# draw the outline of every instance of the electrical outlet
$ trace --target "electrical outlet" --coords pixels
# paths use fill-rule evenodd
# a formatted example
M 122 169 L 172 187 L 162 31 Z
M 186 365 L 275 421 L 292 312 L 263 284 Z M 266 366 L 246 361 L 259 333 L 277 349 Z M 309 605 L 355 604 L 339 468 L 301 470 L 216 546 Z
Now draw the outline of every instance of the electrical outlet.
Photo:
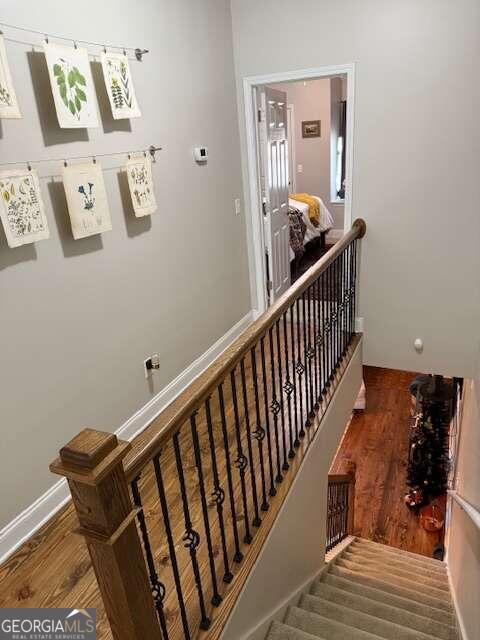
M 157 353 L 149 357 L 144 360 L 144 370 L 145 378 L 147 379 L 151 376 L 154 371 L 159 369 L 160 365 L 159 354 Z
M 241 202 L 240 198 L 236 198 L 234 202 L 235 206 L 235 214 L 238 216 L 241 212 Z

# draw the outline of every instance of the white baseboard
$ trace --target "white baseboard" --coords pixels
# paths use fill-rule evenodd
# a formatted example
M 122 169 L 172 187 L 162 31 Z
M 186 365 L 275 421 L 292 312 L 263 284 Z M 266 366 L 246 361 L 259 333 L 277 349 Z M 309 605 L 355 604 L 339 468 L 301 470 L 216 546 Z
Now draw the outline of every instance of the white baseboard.
M 141 432 L 190 384 L 249 326 L 258 315 L 254 309 L 248 313 L 164 388 L 114 432 L 121 439 L 130 441 Z M 0 532 L 0 564 L 4 562 L 15 550 L 29 538 L 61 508 L 69 501 L 70 497 L 67 481 L 62 478 L 4 527 Z

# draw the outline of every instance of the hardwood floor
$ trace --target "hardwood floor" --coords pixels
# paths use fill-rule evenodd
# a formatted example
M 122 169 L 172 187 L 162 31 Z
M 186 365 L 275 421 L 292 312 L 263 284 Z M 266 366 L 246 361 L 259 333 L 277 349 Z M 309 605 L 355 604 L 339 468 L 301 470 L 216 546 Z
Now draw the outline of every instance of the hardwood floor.
M 433 546 L 443 540 L 444 532 L 428 533 L 420 526 L 419 516 L 413 513 L 405 506 L 403 498 L 407 490 L 406 477 L 409 444 L 410 412 L 411 401 L 408 386 L 416 374 L 409 372 L 392 370 L 374 367 L 364 367 L 364 379 L 367 391 L 367 411 L 354 414 L 332 465 L 331 473 L 340 473 L 346 460 L 356 462 L 355 534 L 388 545 L 431 557 Z M 445 499 L 439 501 L 440 506 L 445 510 Z

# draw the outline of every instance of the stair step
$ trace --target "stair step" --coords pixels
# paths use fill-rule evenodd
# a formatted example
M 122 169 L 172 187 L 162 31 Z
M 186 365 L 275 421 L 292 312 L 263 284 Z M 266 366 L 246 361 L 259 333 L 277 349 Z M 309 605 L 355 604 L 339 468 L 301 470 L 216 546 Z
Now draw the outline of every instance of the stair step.
M 370 549 L 371 552 L 386 553 L 397 556 L 401 558 L 414 560 L 415 562 L 430 566 L 434 568 L 445 567 L 445 564 L 441 561 L 408 551 L 385 545 L 363 538 L 355 538 L 354 545 L 363 546 Z
M 341 557 L 335 561 L 335 566 L 346 568 L 353 572 L 377 578 L 383 581 L 407 588 L 429 596 L 434 597 L 447 603 L 451 602 L 448 590 L 440 589 L 416 580 L 416 575 L 409 578 L 403 577 L 391 572 L 386 568 L 384 569 L 380 567 L 377 568 L 352 562 Z
M 357 554 L 354 555 L 346 551 L 341 555 L 341 560 L 346 560 L 354 563 L 360 567 L 364 567 L 381 573 L 384 572 L 406 579 L 414 581 L 418 584 L 423 584 L 449 593 L 448 579 L 446 575 L 442 577 L 432 577 L 425 572 L 422 567 L 412 567 L 408 569 L 396 566 L 390 562 L 373 561 Z
M 340 576 L 364 585 L 369 586 L 401 596 L 440 610 L 452 613 L 452 608 L 449 601 L 431 596 L 419 591 L 414 585 L 409 587 L 383 579 L 379 576 L 375 575 L 365 575 L 334 564 L 328 571 L 334 575 Z
M 452 627 L 455 623 L 454 617 L 451 612 L 435 608 L 404 595 L 398 595 L 384 590 L 380 587 L 374 585 L 373 579 L 370 585 L 331 573 L 324 573 L 320 582 L 314 583 L 313 590 L 324 584 L 339 590 L 342 590 L 345 597 L 351 594 L 365 598 L 402 610 L 406 610 L 409 614 L 418 616 L 428 620 L 437 621 L 448 627 Z
M 274 621 L 270 627 L 266 640 L 318 640 L 319 636 L 315 636 L 280 622 Z
M 436 613 L 432 612 L 433 618 L 426 617 L 422 614 L 412 612 L 411 601 L 404 602 L 402 607 L 396 606 L 371 597 L 370 589 L 366 587 L 361 587 L 361 594 L 342 589 L 340 584 L 336 587 L 332 586 L 326 582 L 318 582 L 312 586 L 311 595 L 368 614 L 434 637 L 440 640 L 456 640 L 456 631 L 455 627 L 438 622 Z M 423 606 L 418 608 L 423 611 Z
M 423 633 L 410 627 L 395 623 L 382 618 L 381 611 L 377 610 L 374 615 L 351 608 L 345 601 L 341 604 L 333 602 L 327 599 L 317 597 L 313 595 L 303 595 L 300 600 L 299 607 L 306 610 L 337 621 L 355 628 L 372 633 L 388 640 L 438 640 L 438 636 Z
M 438 562 L 438 567 L 430 564 L 423 564 L 411 558 L 401 556 L 401 555 L 372 550 L 364 545 L 359 545 L 356 543 L 352 543 L 347 547 L 347 552 L 355 557 L 368 559 L 372 561 L 391 564 L 400 568 L 405 568 L 410 570 L 413 568 L 420 568 L 428 575 L 432 577 L 438 577 L 442 578 L 447 576 L 446 568 L 442 563 Z
M 305 610 L 298 607 L 289 607 L 284 623 L 320 638 L 328 638 L 328 640 L 381 640 L 381 637 L 345 624 Z

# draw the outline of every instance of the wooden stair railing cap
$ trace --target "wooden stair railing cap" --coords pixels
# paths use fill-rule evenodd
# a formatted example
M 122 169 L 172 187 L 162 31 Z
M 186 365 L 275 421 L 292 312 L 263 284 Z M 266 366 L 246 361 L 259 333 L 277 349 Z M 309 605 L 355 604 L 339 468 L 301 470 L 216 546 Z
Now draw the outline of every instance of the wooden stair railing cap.
M 97 484 L 123 459 L 131 447 L 130 443 L 118 440 L 114 434 L 89 428 L 85 428 L 60 450 L 60 456 L 50 464 L 50 470 L 54 473 L 64 476 L 70 479 L 80 481 L 85 484 Z
M 220 382 L 224 379 L 250 349 L 255 346 L 281 316 L 335 260 L 353 240 L 365 236 L 367 225 L 363 219 L 357 218 L 348 232 L 289 288 L 279 299 L 235 340 L 201 375 L 178 396 L 176 400 L 159 415 L 135 441 L 125 461 L 125 471 L 128 480 L 133 480 L 161 449 L 165 441 L 173 435 L 199 406 L 214 392 Z

